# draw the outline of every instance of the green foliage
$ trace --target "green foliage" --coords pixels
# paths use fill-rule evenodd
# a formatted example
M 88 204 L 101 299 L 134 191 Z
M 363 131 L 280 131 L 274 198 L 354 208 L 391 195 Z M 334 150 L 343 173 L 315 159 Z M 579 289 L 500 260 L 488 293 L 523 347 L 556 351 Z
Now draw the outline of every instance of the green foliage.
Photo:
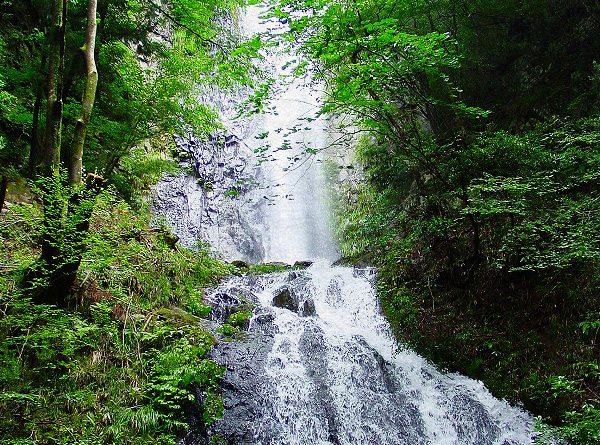
M 21 204 L 10 207 L 10 210 L 3 210 L 2 218 L 0 220 L 0 238 L 2 238 L 2 243 L 0 243 L 0 271 L 3 273 L 10 273 L 19 270 L 24 264 L 28 264 L 34 260 L 39 254 L 38 242 L 42 227 L 42 216 L 37 206 L 26 204 Z
M 592 37 L 599 31 L 598 8 L 585 0 L 570 2 L 467 1 L 309 0 L 282 0 L 273 9 L 273 15 L 291 24 L 288 38 L 298 40 L 318 75 L 328 83 L 322 113 L 346 116 L 335 129 L 355 146 L 355 152 L 366 181 L 338 190 L 336 221 L 343 254 L 351 260 L 369 260 L 379 267 L 378 290 L 383 309 L 402 340 L 443 365 L 484 380 L 496 394 L 521 403 L 557 426 L 574 443 L 592 443 L 597 432 L 598 354 L 596 316 L 600 308 L 596 294 L 600 283 L 598 183 L 600 146 L 597 53 L 600 43 Z
M 490 259 L 496 267 L 507 267 L 511 270 L 538 270 L 564 268 L 588 261 L 598 261 L 600 241 L 597 235 L 600 221 L 596 218 L 598 198 L 595 185 L 600 171 L 599 156 L 600 129 L 598 117 L 573 121 L 557 119 L 522 136 L 511 136 L 503 132 L 482 136 L 473 148 L 474 156 L 469 156 L 468 167 L 473 177 L 468 188 L 469 204 L 462 212 L 480 216 L 482 223 L 496 227 L 489 251 Z M 473 173 L 482 171 L 480 178 Z
M 230 315 L 228 319 L 228 324 L 238 327 L 247 325 L 247 323 L 252 316 L 252 312 L 248 311 L 240 310 Z
M 230 24 L 240 2 L 236 0 L 201 2 L 197 0 L 181 0 L 158 3 L 151 0 L 108 0 L 99 4 L 96 47 L 99 82 L 84 151 L 84 167 L 108 179 L 114 174 L 126 175 L 133 166 L 129 165 L 119 173 L 120 160 L 141 144 L 165 134 L 193 132 L 198 135 L 208 134 L 219 127 L 217 114 L 211 107 L 198 101 L 200 95 L 215 88 L 229 89 L 251 84 L 254 71 L 250 60 L 258 54 L 259 41 L 244 42 Z M 52 28 L 50 24 L 52 2 L 33 0 L 29 2 L 3 2 L 0 7 L 0 137 L 5 141 L 0 156 L 7 164 L 20 168 L 27 162 L 29 153 L 36 158 L 30 168 L 39 162 L 38 148 L 44 145 L 44 133 L 46 98 L 43 90 Z M 79 50 L 85 41 L 87 0 L 70 1 L 66 19 L 64 87 L 63 153 L 70 144 L 85 82 L 85 69 Z
M 232 336 L 239 332 L 240 331 L 233 326 L 227 323 L 224 323 L 223 325 L 218 328 L 217 327 L 217 332 L 221 333 L 226 336 Z
M 186 309 L 192 314 L 202 318 L 207 318 L 212 310 L 211 306 L 203 304 L 201 296 L 198 294 L 191 294 L 187 299 L 185 303 Z
M 172 305 L 200 304 L 200 288 L 213 283 L 232 269 L 202 252 L 193 253 L 169 247 L 164 241 L 162 231 L 147 228 L 148 216 L 134 213 L 127 204 L 110 192 L 104 192 L 99 197 L 93 215 L 87 250 L 78 274 L 78 287 L 71 308 L 60 309 L 53 306 L 33 304 L 17 286 L 26 267 L 36 258 L 41 219 L 39 210 L 33 205 L 13 206 L 0 214 L 3 259 L 0 281 L 0 433 L 3 443 L 131 443 L 140 444 L 173 443 L 183 428 L 194 399 L 194 387 L 201 387 L 207 395 L 203 415 L 207 425 L 222 414 L 223 408 L 218 392 L 218 380 L 224 370 L 204 357 L 214 340 L 190 315 L 186 319 L 161 315 Z
M 242 332 L 248 328 L 249 321 L 252 316 L 252 313 L 249 304 L 245 303 L 237 308 L 228 318 L 227 322 L 218 327 L 216 331 L 227 337 L 237 338 Z

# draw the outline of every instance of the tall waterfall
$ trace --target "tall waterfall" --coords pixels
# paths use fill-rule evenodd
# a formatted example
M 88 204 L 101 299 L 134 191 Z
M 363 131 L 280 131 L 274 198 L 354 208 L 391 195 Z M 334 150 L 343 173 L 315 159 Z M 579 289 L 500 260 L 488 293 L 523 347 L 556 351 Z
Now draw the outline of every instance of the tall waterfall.
M 314 81 L 308 73 L 304 78 L 291 75 L 292 66 L 301 59 L 291 46 L 266 51 L 262 65 L 271 67 L 271 74 L 276 80 L 274 96 L 260 122 L 257 151 L 262 152 L 261 147 L 267 147 L 266 160 L 262 165 L 266 183 L 271 192 L 267 197 L 269 204 L 266 211 L 266 260 L 292 263 L 300 259 L 326 258 L 334 260 L 339 256 L 327 219 L 328 213 L 321 165 L 326 136 L 324 118 L 317 116 L 320 106 L 322 85 Z M 284 31 L 277 22 L 263 20 L 261 16 L 265 11 L 260 7 L 247 8 L 242 25 L 245 32 L 250 35 L 267 31 L 274 34 Z
M 324 191 L 321 165 L 326 136 L 324 119 L 317 116 L 320 104 L 322 86 L 316 84 L 309 75 L 302 78 L 290 75 L 290 62 L 298 58 L 291 48 L 271 48 L 265 51 L 261 66 L 275 81 L 273 96 L 263 113 L 243 118 L 234 118 L 238 113 L 237 105 L 245 100 L 243 91 L 237 97 L 212 91 L 203 98 L 219 111 L 226 129 L 225 133 L 211 136 L 208 140 L 198 140 L 192 135 L 175 139 L 182 156 L 181 166 L 193 169 L 195 177 L 168 175 L 155 187 L 153 201 L 154 212 L 161 215 L 184 247 L 194 248 L 199 240 L 206 242 L 226 260 L 241 259 L 252 262 L 270 261 L 291 262 L 319 258 L 335 259 L 339 256 L 328 222 L 327 202 Z M 274 34 L 282 31 L 280 24 L 262 21 L 263 7 L 251 6 L 241 17 L 241 29 L 248 35 L 265 31 L 268 26 Z
M 222 388 L 225 409 L 224 418 L 207 427 L 199 419 L 182 442 L 187 445 L 208 443 L 293 445 L 324 444 L 432 444 L 529 444 L 533 442 L 533 420 L 529 414 L 491 396 L 482 383 L 457 374 L 443 373 L 412 351 L 399 348 L 379 308 L 373 284 L 375 270 L 330 266 L 337 253 L 327 222 L 318 157 L 301 158 L 305 148 L 320 150 L 325 138 L 322 122 L 314 119 L 320 96 L 300 78 L 281 86 L 282 91 L 270 105 L 269 112 L 251 121 L 252 131 L 238 132 L 235 143 L 257 153 L 267 144 L 269 158 L 256 169 L 259 185 L 255 190 L 237 197 L 239 202 L 260 202 L 262 217 L 241 225 L 261 233 L 249 237 L 261 250 L 260 258 L 288 262 L 311 259 L 316 261 L 308 269 L 257 276 L 232 277 L 205 295 L 214 308 L 212 314 L 214 321 L 224 323 L 237 305 L 253 304 L 253 314 L 246 332 L 234 341 L 221 341 L 211 352 L 212 358 L 226 367 Z M 250 7 L 242 25 L 249 32 L 261 31 L 267 24 L 261 23 L 259 7 Z M 295 55 L 265 54 L 265 63 L 274 65 L 278 75 L 285 71 L 285 58 Z M 196 144 L 197 158 L 203 159 L 202 149 L 211 151 L 206 145 Z M 202 394 L 199 390 L 197 406 L 202 407 Z M 214 206 L 213 215 L 223 211 L 222 207 Z M 226 146 L 234 137 L 225 135 Z M 218 230 L 225 233 L 227 228 L 221 225 Z M 243 205 L 237 212 L 245 215 Z

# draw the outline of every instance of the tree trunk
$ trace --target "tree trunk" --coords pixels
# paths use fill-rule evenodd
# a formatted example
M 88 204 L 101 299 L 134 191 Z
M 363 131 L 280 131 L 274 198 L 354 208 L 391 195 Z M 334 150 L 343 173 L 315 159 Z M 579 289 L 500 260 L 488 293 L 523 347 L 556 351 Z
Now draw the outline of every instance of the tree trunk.
M 96 20 L 97 0 L 88 0 L 86 39 L 84 50 L 87 73 L 86 85 L 83 93 L 81 110 L 77 122 L 74 135 L 69 166 L 69 183 L 73 186 L 77 186 L 82 184 L 82 160 L 84 143 L 91 114 L 94 103 L 98 79 L 98 74 L 95 61 L 95 47 L 96 31 L 97 27 Z
M 82 100 L 81 111 L 76 125 L 69 165 L 69 186 L 64 185 L 57 173 L 60 163 L 60 156 L 63 86 L 65 24 L 66 0 L 55 0 L 55 10 L 53 14 L 53 23 L 58 30 L 57 38 L 52 41 L 49 61 L 47 122 L 44 161 L 45 173 L 47 177 L 43 192 L 44 222 L 44 233 L 41 244 L 42 249 L 38 266 L 30 270 L 25 277 L 25 284 L 36 303 L 66 306 L 71 289 L 75 281 L 85 247 L 85 238 L 88 231 L 95 198 L 102 183 L 102 178 L 91 175 L 86 187 L 76 187 L 82 185 L 82 163 L 83 147 L 92 109 L 94 103 L 98 77 L 94 56 L 96 33 L 96 18 L 97 0 L 88 0 L 88 8 L 86 34 L 86 42 L 83 49 L 86 62 L 87 78 Z M 56 72 L 57 54 L 59 67 Z M 65 199 L 65 192 L 70 197 Z M 63 1 L 61 7 L 57 2 Z
M 41 148 L 38 133 L 39 135 L 39 115 L 41 106 L 42 92 L 40 89 L 36 94 L 36 100 L 34 105 L 32 129 L 30 148 L 29 160 L 28 167 L 28 176 L 32 177 L 36 171 L 40 156 Z
M 42 194 L 44 213 L 44 235 L 42 236 L 40 262 L 26 273 L 23 284 L 36 304 L 54 304 L 60 307 L 67 306 L 70 293 L 75 282 L 81 259 L 86 247 L 85 240 L 89 227 L 94 201 L 103 184 L 103 178 L 92 174 L 88 174 L 86 186 L 76 190 L 64 184 L 58 176 L 53 175 L 45 181 L 42 187 Z M 68 200 L 61 198 L 66 192 L 71 194 Z
M 0 212 L 2 211 L 5 199 L 8 181 L 8 177 L 6 175 L 2 175 L 2 178 L 0 186 Z
M 43 158 L 43 169 L 46 174 L 53 172 L 57 173 L 60 165 L 60 151 L 62 140 L 62 126 L 63 104 L 62 96 L 65 47 L 66 17 L 67 9 L 67 0 L 53 0 L 53 7 L 51 31 L 51 40 L 48 63 L 46 127 L 46 134 Z

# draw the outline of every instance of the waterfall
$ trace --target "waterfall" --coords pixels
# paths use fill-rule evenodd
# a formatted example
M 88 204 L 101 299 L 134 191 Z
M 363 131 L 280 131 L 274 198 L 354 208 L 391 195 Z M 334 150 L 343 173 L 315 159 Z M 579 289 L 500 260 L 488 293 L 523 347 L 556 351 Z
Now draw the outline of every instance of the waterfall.
M 339 254 L 330 229 L 321 165 L 326 136 L 324 118 L 318 116 L 322 88 L 308 74 L 303 78 L 290 75 L 290 62 L 299 58 L 290 48 L 270 48 L 264 51 L 261 67 L 275 80 L 272 99 L 263 113 L 238 119 L 238 106 L 250 91 L 241 91 L 236 95 L 210 91 L 201 98 L 219 111 L 226 131 L 200 141 L 192 135 L 175 138 L 182 155 L 180 165 L 195 172 L 193 177 L 183 174 L 165 176 L 153 190 L 153 212 L 160 215 L 185 248 L 195 248 L 199 240 L 209 243 L 222 259 L 229 260 L 292 262 L 320 258 L 335 260 Z M 260 17 L 266 11 L 260 6 L 250 6 L 242 16 L 240 25 L 244 34 L 249 36 L 270 27 L 272 33 L 282 32 L 281 25 L 272 22 L 266 23 Z
M 267 147 L 266 161 L 262 163 L 263 173 L 270 192 L 266 197 L 268 201 L 265 229 L 266 239 L 266 260 L 292 263 L 296 261 L 320 258 L 337 259 L 339 254 L 333 238 L 327 216 L 329 215 L 321 168 L 322 152 L 325 147 L 325 118 L 318 116 L 323 86 L 310 77 L 310 72 L 303 76 L 294 76 L 290 72 L 301 59 L 291 44 L 282 48 L 276 48 L 265 52 L 262 65 L 271 68 L 271 76 L 276 79 L 274 96 L 258 124 L 260 137 L 254 149 L 262 153 L 261 147 Z M 247 8 L 242 25 L 245 33 L 250 35 L 268 30 L 272 34 L 278 34 L 286 29 L 277 22 L 260 19 L 265 11 L 261 6 Z
M 189 445 L 207 443 L 209 438 L 217 436 L 229 444 L 284 444 L 295 445 L 318 444 L 407 444 L 533 444 L 533 420 L 529 414 L 493 397 L 482 383 L 457 374 L 443 373 L 412 351 L 399 348 L 384 317 L 380 313 L 373 285 L 375 274 L 373 270 L 329 266 L 329 261 L 319 260 L 307 269 L 259 276 L 232 277 L 207 294 L 208 301 L 222 308 L 225 300 L 232 306 L 243 301 L 256 305 L 248 329 L 241 339 L 220 342 L 212 352 L 212 358 L 226 367 L 222 387 L 225 410 L 224 418 L 201 432 L 192 432 L 184 442 Z M 215 317 L 224 321 L 229 311 L 215 311 Z M 280 294 L 288 296 L 287 304 L 281 304 Z
M 224 162 L 213 160 L 217 155 L 211 141 L 179 143 L 191 155 L 200 179 L 220 166 L 227 171 L 229 161 L 250 165 L 250 153 L 265 153 L 268 161 L 232 171 L 247 175 L 251 169 L 259 184 L 251 190 L 240 189 L 234 200 L 226 200 L 223 191 L 240 181 L 233 173 L 220 175 L 226 186 L 213 182 L 210 190 L 199 190 L 203 204 L 198 213 L 208 210 L 218 222 L 204 221 L 195 224 L 208 226 L 206 238 L 230 258 L 237 256 L 272 261 L 314 260 L 310 268 L 257 276 L 233 276 L 206 293 L 206 299 L 213 307 L 212 320 L 223 324 L 236 307 L 252 305 L 253 311 L 247 330 L 235 340 L 224 338 L 211 350 L 211 358 L 227 368 L 221 385 L 225 411 L 222 419 L 209 426 L 202 425 L 202 393 L 199 388 L 196 417 L 182 444 L 195 445 L 212 443 L 293 445 L 322 444 L 410 444 L 533 444 L 534 421 L 528 413 L 493 397 L 482 383 L 457 374 L 441 372 L 413 351 L 399 347 L 380 311 L 374 288 L 375 270 L 330 266 L 338 254 L 327 220 L 319 155 L 303 157 L 307 148 L 319 153 L 325 139 L 324 123 L 315 117 L 320 102 L 319 87 L 307 78 L 282 83 L 266 114 L 254 117 L 222 138 L 235 155 Z M 261 7 L 249 7 L 241 25 L 249 34 L 273 25 L 260 22 Z M 286 71 L 286 61 L 297 56 L 273 50 L 265 55 L 265 64 L 273 66 L 276 78 Z M 237 214 L 238 222 L 224 216 Z M 172 188 L 167 197 L 176 195 Z

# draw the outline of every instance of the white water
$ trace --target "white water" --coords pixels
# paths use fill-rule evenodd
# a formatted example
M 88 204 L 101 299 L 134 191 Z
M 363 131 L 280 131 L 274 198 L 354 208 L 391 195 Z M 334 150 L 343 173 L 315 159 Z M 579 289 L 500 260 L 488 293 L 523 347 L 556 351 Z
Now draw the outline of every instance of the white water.
M 330 266 L 327 261 L 318 261 L 305 271 L 273 274 L 259 278 L 235 277 L 221 285 L 218 291 L 233 294 L 243 288 L 255 292 L 259 303 L 256 313 L 263 314 L 266 309 L 274 314 L 272 344 L 264 363 L 265 383 L 256 382 L 256 386 L 264 385 L 268 393 L 255 399 L 254 419 L 241 425 L 234 422 L 235 428 L 246 429 L 250 438 L 229 443 L 306 445 L 311 444 L 409 444 L 532 444 L 534 421 L 529 414 L 493 397 L 482 383 L 457 374 L 442 373 L 421 357 L 409 350 L 399 350 L 385 318 L 381 315 L 372 282 L 374 278 L 374 271 Z M 272 306 L 273 298 L 283 287 L 290 289 L 302 302 L 311 298 L 315 303 L 316 315 L 305 318 L 287 309 Z M 228 366 L 232 372 L 246 367 L 240 361 L 258 360 L 254 351 L 244 358 L 238 356 Z M 249 331 L 254 335 L 266 326 L 258 314 L 251 320 Z M 230 396 L 227 392 L 226 397 L 239 400 L 240 394 Z M 256 348 L 249 342 L 248 352 Z
M 266 261 L 279 261 L 291 263 L 295 261 L 322 258 L 334 260 L 339 256 L 329 227 L 327 202 L 324 191 L 324 182 L 321 169 L 322 156 L 320 151 L 324 148 L 325 134 L 324 118 L 316 116 L 320 106 L 322 85 L 313 81 L 309 73 L 303 77 L 290 76 L 292 68 L 301 58 L 291 45 L 265 51 L 262 64 L 276 80 L 269 106 L 258 123 L 256 136 L 267 133 L 266 137 L 253 141 L 246 141 L 257 148 L 268 146 L 267 159 L 262 165 L 268 191 L 264 198 L 268 200 L 266 236 Z M 260 6 L 248 7 L 241 23 L 245 33 L 249 35 L 268 31 L 274 34 L 283 32 L 284 28 L 274 21 L 265 21 L 261 17 L 266 11 Z M 320 152 L 310 156 L 305 153 L 306 148 Z

